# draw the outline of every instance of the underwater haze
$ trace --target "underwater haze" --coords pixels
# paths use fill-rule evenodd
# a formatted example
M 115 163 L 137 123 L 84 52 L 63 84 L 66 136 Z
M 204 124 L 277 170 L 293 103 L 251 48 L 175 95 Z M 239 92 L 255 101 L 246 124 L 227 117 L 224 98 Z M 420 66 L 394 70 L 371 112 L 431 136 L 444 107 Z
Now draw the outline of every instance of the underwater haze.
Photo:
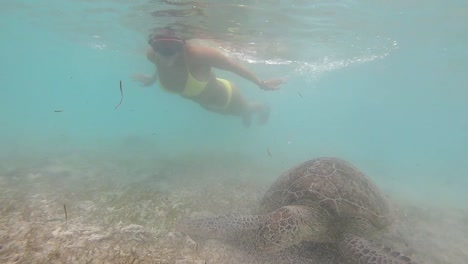
M 248 213 L 254 210 L 269 185 L 283 172 L 304 161 L 319 157 L 336 157 L 346 160 L 364 172 L 398 207 L 399 222 L 381 240 L 423 264 L 468 263 L 468 74 L 468 1 L 402 1 L 363 0 L 303 1 L 194 1 L 54 0 L 3 0 L 0 4 L 0 207 L 0 263 L 343 263 L 330 254 L 325 259 L 316 260 L 296 248 L 279 257 L 253 256 L 219 241 L 200 241 L 175 231 L 175 223 L 185 217 L 210 214 Z M 204 45 L 210 46 L 239 61 L 263 79 L 282 78 L 287 81 L 276 91 L 264 91 L 246 80 L 231 73 L 215 69 L 216 76 L 233 81 L 247 98 L 266 103 L 272 108 L 267 124 L 244 127 L 240 118 L 208 112 L 195 103 L 161 89 L 157 83 L 150 87 L 142 87 L 131 78 L 134 73 L 153 73 L 154 68 L 146 58 L 147 38 L 153 29 L 168 26 Z

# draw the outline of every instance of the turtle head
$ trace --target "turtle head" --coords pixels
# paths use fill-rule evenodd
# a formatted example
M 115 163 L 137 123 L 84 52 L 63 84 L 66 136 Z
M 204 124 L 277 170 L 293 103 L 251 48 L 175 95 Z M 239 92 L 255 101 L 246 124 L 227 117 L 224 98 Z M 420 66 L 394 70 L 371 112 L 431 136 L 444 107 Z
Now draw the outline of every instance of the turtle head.
M 284 206 L 267 215 L 265 220 L 260 226 L 258 230 L 256 239 L 255 239 L 257 248 L 263 251 L 270 252 L 280 251 L 281 250 L 300 243 L 305 240 L 320 240 L 324 235 L 327 229 L 326 226 L 326 222 L 318 210 L 317 213 L 308 206 L 293 205 L 291 206 Z

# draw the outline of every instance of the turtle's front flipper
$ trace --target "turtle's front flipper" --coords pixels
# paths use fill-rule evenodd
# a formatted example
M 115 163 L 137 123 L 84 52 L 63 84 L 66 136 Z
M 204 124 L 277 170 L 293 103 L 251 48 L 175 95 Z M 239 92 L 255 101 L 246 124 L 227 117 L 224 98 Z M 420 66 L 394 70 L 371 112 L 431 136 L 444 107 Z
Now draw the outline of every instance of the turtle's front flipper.
M 192 218 L 186 219 L 178 223 L 176 227 L 177 231 L 184 233 L 196 238 L 207 239 L 219 239 L 228 242 L 250 242 L 254 239 L 259 228 L 266 220 L 267 216 L 257 215 L 221 215 L 219 216 L 201 218 Z
M 277 251 L 299 243 L 307 237 L 325 233 L 326 228 L 324 219 L 318 219 L 323 216 L 305 206 L 284 206 L 268 214 L 256 216 L 241 216 L 229 215 L 198 219 L 188 219 L 179 223 L 176 229 L 189 235 L 204 238 L 217 238 L 225 241 L 246 242 L 244 243 L 252 242 L 252 246 L 265 251 Z
M 394 251 L 390 248 L 375 242 L 353 235 L 349 234 L 345 234 L 343 238 L 339 244 L 339 249 L 341 254 L 343 258 L 349 261 L 349 263 L 356 264 L 418 264 L 408 257 L 396 251 Z

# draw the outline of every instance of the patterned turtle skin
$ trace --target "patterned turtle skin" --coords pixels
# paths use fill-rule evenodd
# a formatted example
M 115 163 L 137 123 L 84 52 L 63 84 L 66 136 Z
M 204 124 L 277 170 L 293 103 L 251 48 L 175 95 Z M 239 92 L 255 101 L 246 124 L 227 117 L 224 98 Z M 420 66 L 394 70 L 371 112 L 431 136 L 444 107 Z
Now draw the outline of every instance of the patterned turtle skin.
M 277 179 L 266 193 L 260 204 L 260 212 L 256 215 L 227 215 L 204 218 L 184 220 L 177 225 L 177 230 L 192 236 L 197 236 L 203 238 L 217 238 L 228 242 L 247 243 L 256 249 L 271 252 L 279 251 L 305 241 L 310 241 L 320 243 L 335 243 L 343 260 L 351 264 L 417 264 L 414 260 L 390 248 L 368 239 L 393 223 L 392 210 L 389 201 L 366 175 L 346 161 L 331 157 L 322 157 L 305 162 L 285 172 Z

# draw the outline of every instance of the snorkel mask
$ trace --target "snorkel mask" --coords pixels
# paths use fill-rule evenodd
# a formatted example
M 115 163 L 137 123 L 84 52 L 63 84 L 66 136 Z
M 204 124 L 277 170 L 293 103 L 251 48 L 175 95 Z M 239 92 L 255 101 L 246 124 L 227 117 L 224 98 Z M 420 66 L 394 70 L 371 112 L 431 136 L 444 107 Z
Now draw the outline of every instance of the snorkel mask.
M 151 37 L 148 42 L 149 44 L 155 52 L 163 56 L 168 57 L 172 56 L 179 52 L 183 50 L 185 43 L 185 41 L 179 38 L 175 37 Z

